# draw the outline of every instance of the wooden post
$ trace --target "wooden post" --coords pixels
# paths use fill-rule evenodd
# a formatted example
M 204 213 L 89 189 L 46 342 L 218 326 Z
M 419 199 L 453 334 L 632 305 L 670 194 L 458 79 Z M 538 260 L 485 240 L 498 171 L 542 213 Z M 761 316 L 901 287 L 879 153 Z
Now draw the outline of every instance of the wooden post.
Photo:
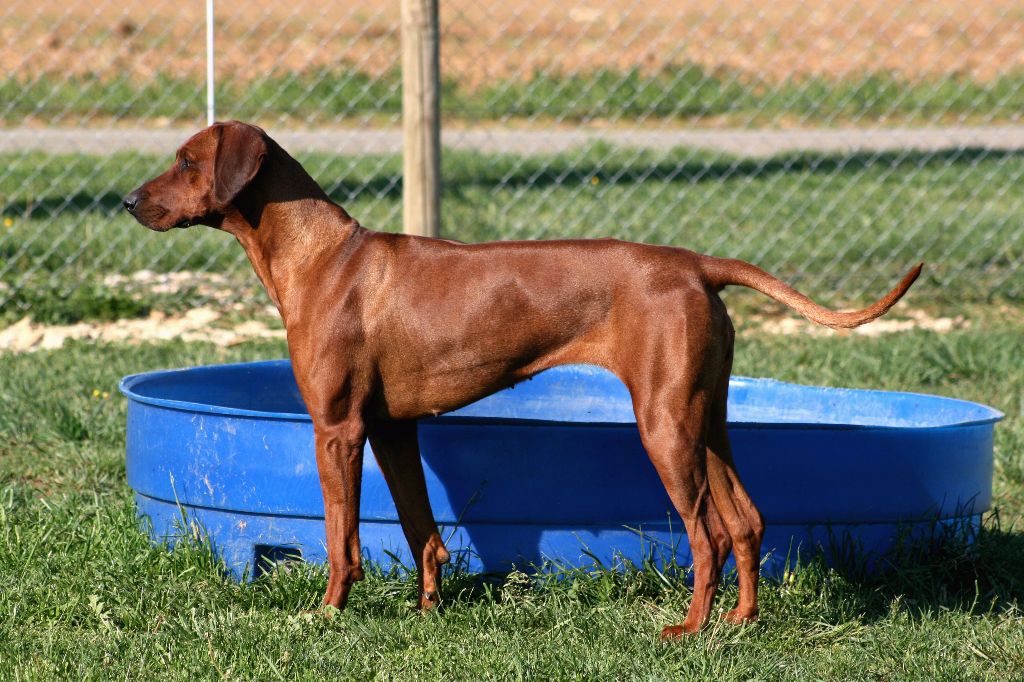
M 405 233 L 438 237 L 440 229 L 440 92 L 438 0 L 401 0 L 404 155 L 403 162 L 403 225 Z

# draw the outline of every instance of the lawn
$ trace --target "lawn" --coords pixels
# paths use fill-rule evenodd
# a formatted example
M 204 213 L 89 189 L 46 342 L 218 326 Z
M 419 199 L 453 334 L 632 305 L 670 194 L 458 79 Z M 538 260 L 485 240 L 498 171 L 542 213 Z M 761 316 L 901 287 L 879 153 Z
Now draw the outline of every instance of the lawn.
M 279 571 L 254 584 L 239 585 L 225 579 L 200 543 L 170 553 L 150 546 L 136 526 L 123 463 L 125 403 L 114 388 L 120 375 L 154 368 L 284 356 L 281 343 L 249 343 L 223 350 L 206 344 L 116 345 L 70 344 L 56 351 L 0 356 L 0 565 L 6 580 L 0 594 L 0 677 L 7 679 L 432 679 L 834 679 L 909 680 L 1019 679 L 1024 669 L 1024 534 L 1024 420 L 1020 419 L 1024 390 L 1024 310 L 983 306 L 967 309 L 970 327 L 942 334 L 917 330 L 878 338 L 768 336 L 740 323 L 736 373 L 813 383 L 926 391 L 987 402 L 1007 412 L 996 436 L 995 508 L 974 548 L 952 546 L 940 555 L 907 557 L 899 571 L 883 579 L 859 580 L 811 564 L 784 583 L 763 582 L 763 620 L 747 627 L 724 626 L 716 618 L 737 597 L 733 586 L 720 596 L 715 623 L 701 635 L 670 645 L 656 639 L 661 625 L 681 619 L 690 595 L 677 575 L 667 584 L 652 572 L 619 575 L 597 570 L 535 581 L 516 575 L 502 582 L 457 575 L 447 582 L 447 610 L 422 617 L 410 610 L 416 586 L 407 576 L 373 574 L 355 588 L 349 610 L 329 618 L 313 611 L 327 582 L 323 569 L 307 567 Z

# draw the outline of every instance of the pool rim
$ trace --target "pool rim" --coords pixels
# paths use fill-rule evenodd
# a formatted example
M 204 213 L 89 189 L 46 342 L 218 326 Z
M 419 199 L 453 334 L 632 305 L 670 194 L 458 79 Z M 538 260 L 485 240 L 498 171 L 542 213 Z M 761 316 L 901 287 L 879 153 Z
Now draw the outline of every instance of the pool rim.
M 995 424 L 1006 418 L 1004 413 L 988 405 L 941 395 L 902 391 L 822 386 L 787 382 L 771 378 L 759 378 L 734 375 L 730 379 L 730 386 L 735 382 L 747 385 L 781 385 L 832 392 L 848 397 L 880 394 L 945 401 L 985 411 L 989 417 L 920 426 L 838 423 L 741 421 L 727 420 L 730 428 L 740 428 L 844 431 L 853 430 L 898 431 L 920 430 L 929 431 Z M 129 400 L 148 405 L 178 411 L 224 416 L 295 422 L 312 422 L 308 413 L 262 411 L 204 403 L 152 397 L 138 393 L 132 389 L 145 381 L 164 376 L 186 373 L 197 374 L 243 368 L 252 370 L 268 366 L 290 363 L 290 359 L 274 359 L 157 370 L 127 375 L 119 381 L 118 390 Z M 557 425 L 563 427 L 635 427 L 635 422 L 567 420 L 442 414 L 419 419 L 421 424 L 473 424 L 496 423 L 511 425 Z M 605 368 L 595 365 L 573 363 L 561 367 L 583 367 L 611 372 Z

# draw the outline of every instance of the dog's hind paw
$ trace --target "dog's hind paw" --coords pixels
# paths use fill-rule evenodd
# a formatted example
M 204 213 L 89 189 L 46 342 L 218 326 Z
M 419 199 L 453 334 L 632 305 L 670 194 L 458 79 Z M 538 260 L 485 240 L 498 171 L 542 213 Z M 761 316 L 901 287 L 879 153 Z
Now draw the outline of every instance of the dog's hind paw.
M 724 618 L 729 623 L 737 625 L 756 622 L 759 617 L 759 613 L 756 609 L 752 611 L 741 611 L 738 607 L 725 614 Z
M 692 627 L 685 623 L 678 625 L 669 625 L 664 627 L 661 632 L 661 639 L 664 641 L 672 641 L 681 639 L 685 636 L 695 634 L 700 631 L 701 626 Z

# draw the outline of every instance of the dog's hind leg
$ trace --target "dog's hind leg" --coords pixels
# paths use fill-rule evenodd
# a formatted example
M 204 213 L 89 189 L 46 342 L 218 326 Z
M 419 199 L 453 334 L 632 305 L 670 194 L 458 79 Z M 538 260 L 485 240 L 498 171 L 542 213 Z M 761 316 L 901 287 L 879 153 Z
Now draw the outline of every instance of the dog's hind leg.
M 451 559 L 441 538 L 430 506 L 419 448 L 416 421 L 376 421 L 368 425 L 368 435 L 372 449 L 394 499 L 402 527 L 416 563 L 419 589 L 418 604 L 421 609 L 429 609 L 439 604 L 441 596 L 441 567 Z
M 728 553 L 729 537 L 714 505 L 706 472 L 706 430 L 708 413 L 714 390 L 714 383 L 705 381 L 701 366 L 695 372 L 669 373 L 672 353 L 657 352 L 652 354 L 653 362 L 636 365 L 645 368 L 642 375 L 635 374 L 625 380 L 632 395 L 637 424 L 643 444 L 685 526 L 693 558 L 693 596 L 686 619 L 681 625 L 666 626 L 661 635 L 667 639 L 700 630 L 709 620 L 712 605 L 720 579 L 722 564 Z M 696 357 L 702 357 L 703 349 L 690 348 L 690 352 L 699 351 Z
M 722 531 L 709 521 L 709 509 L 713 504 L 706 474 L 706 458 L 704 430 L 708 397 L 704 391 L 697 391 L 684 403 L 683 416 L 668 414 L 663 410 L 652 410 L 655 414 L 637 415 L 639 429 L 645 448 L 686 528 L 693 558 L 693 596 L 685 621 L 680 625 L 667 626 L 662 633 L 662 637 L 673 638 L 685 633 L 696 633 L 708 622 L 713 601 L 720 579 L 722 553 L 719 549 Z
M 721 377 L 718 390 L 712 402 L 709 416 L 707 461 L 708 475 L 713 499 L 731 537 L 735 557 L 740 589 L 738 606 L 727 614 L 726 619 L 735 623 L 748 622 L 758 619 L 757 593 L 760 562 L 760 548 L 764 530 L 763 517 L 744 488 L 735 467 L 727 431 L 726 414 L 729 375 L 732 362 L 732 353 L 731 349 Z
M 666 626 L 661 633 L 664 639 L 698 631 L 707 624 L 721 577 L 721 570 L 730 549 L 730 537 L 723 510 L 715 504 L 707 474 L 707 430 L 712 406 L 729 347 L 728 319 L 720 302 L 716 305 L 703 290 L 683 290 L 684 301 L 680 302 L 678 290 L 667 291 L 664 302 L 646 307 L 654 314 L 634 316 L 631 327 L 647 330 L 645 336 L 632 338 L 616 352 L 613 368 L 630 390 L 639 431 L 644 447 L 686 529 L 693 559 L 693 596 L 683 624 Z

